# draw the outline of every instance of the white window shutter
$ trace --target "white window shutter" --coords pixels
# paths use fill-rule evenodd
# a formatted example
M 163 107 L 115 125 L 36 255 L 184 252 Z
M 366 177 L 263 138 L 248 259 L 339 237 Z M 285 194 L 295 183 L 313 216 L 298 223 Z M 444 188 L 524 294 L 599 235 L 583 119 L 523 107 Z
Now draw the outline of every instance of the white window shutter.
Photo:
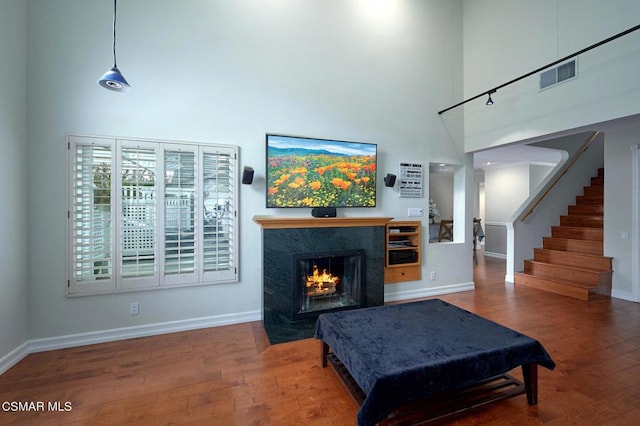
M 113 200 L 112 177 L 115 145 L 113 140 L 83 137 L 71 137 L 68 142 L 70 172 L 69 181 L 69 205 L 68 209 L 69 227 L 69 272 L 68 291 L 74 293 L 114 291 L 116 286 L 113 245 L 115 213 Z
M 202 273 L 202 281 L 232 281 L 237 279 L 237 251 L 235 241 L 237 237 L 237 219 L 236 215 L 237 197 L 237 170 L 236 163 L 237 151 L 233 149 L 211 148 L 202 147 L 202 171 L 204 214 L 202 231 L 203 247 L 202 257 L 204 262 Z
M 118 195 L 119 229 L 117 250 L 122 288 L 130 289 L 157 286 L 159 273 L 158 258 L 159 251 L 157 231 L 158 197 L 157 184 L 157 165 L 158 161 L 157 144 L 132 141 L 121 141 L 119 152 L 119 177 L 116 189 Z
M 164 263 L 162 285 L 172 285 L 198 281 L 197 269 L 201 266 L 202 262 L 198 260 L 198 250 L 199 244 L 196 238 L 198 227 L 197 210 L 201 203 L 198 198 L 200 184 L 198 180 L 197 165 L 197 147 L 173 146 L 165 146 L 164 157 L 164 201 L 163 205 L 164 221 L 164 242 L 163 251 Z

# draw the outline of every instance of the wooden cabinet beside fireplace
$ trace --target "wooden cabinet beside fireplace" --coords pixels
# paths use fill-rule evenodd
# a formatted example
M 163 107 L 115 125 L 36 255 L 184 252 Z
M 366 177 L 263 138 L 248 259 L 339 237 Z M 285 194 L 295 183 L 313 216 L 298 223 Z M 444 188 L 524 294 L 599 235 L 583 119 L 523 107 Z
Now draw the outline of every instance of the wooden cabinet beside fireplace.
M 422 225 L 421 221 L 391 221 L 386 224 L 385 228 L 385 256 L 384 283 L 388 284 L 407 281 L 421 280 L 421 231 Z

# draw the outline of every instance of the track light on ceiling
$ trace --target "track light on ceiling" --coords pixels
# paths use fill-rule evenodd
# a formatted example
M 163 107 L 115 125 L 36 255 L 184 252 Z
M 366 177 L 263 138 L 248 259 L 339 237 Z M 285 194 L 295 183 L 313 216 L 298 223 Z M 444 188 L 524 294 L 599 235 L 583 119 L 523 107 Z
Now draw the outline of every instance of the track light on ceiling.
M 492 90 L 488 92 L 487 91 L 488 97 L 488 98 L 485 104 L 485 105 L 489 106 L 494 104 L 494 102 L 491 97 L 491 94 L 496 92 L 496 90 Z
M 117 0 L 114 0 L 113 17 L 113 65 L 97 82 L 100 86 L 113 91 L 122 92 L 131 90 L 130 86 L 118 68 L 116 61 L 116 28 L 117 6 Z
M 438 111 L 439 115 L 479 98 L 487 94 L 489 95 L 489 99 L 487 100 L 486 105 L 494 104 L 491 98 L 491 94 L 502 88 L 535 74 L 536 74 L 548 68 L 566 61 L 567 60 L 589 51 L 640 29 L 640 25 L 636 25 L 636 26 L 596 43 L 574 53 L 559 59 L 544 66 L 536 69 L 528 73 L 495 87 L 489 91 L 481 93 L 456 104 L 445 109 Z

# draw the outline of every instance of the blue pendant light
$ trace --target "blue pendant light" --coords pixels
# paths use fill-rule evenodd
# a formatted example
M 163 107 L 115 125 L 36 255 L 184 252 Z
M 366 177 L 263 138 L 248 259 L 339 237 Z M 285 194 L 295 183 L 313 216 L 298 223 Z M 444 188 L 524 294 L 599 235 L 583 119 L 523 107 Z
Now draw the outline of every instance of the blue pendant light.
M 101 86 L 107 89 L 118 92 L 122 92 L 131 90 L 130 86 L 118 68 L 116 62 L 116 22 L 117 0 L 114 0 L 113 23 L 113 66 L 96 82 Z

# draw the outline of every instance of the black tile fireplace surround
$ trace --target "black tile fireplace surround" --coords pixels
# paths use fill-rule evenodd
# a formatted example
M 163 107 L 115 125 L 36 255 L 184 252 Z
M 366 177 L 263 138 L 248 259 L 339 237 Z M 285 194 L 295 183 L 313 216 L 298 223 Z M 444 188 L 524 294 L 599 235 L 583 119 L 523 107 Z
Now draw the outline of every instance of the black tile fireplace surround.
M 295 301 L 293 299 L 292 258 L 301 253 L 324 253 L 354 250 L 362 250 L 365 254 L 363 277 L 365 307 L 378 306 L 384 304 L 384 224 L 392 218 L 332 218 L 302 219 L 258 217 L 253 219 L 262 226 L 263 257 L 262 261 L 263 275 L 263 325 L 270 342 L 274 344 L 313 337 L 317 315 L 308 318 L 294 320 Z

